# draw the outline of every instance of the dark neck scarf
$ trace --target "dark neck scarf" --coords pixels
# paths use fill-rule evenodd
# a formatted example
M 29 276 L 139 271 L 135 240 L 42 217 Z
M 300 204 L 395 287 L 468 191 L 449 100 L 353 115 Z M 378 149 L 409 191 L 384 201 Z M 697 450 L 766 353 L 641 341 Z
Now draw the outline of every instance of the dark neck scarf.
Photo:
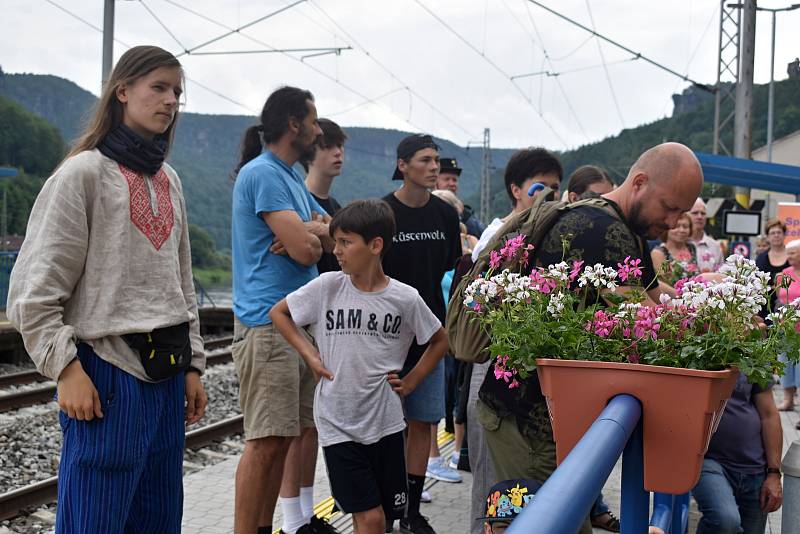
M 167 143 L 163 136 L 156 136 L 153 141 L 146 140 L 124 124 L 120 124 L 117 128 L 109 132 L 97 147 L 102 154 L 112 159 L 120 164 L 137 172 L 152 175 L 156 174 L 161 167 L 165 158 Z

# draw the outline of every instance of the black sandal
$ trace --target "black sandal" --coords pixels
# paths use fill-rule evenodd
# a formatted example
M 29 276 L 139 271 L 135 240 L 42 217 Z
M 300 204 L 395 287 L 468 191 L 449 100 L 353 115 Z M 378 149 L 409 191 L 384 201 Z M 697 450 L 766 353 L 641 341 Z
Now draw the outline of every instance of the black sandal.
M 591 518 L 591 522 L 592 526 L 606 530 L 612 532 L 620 533 L 620 523 L 617 517 L 610 511 Z M 603 516 L 608 518 L 606 520 L 602 520 Z

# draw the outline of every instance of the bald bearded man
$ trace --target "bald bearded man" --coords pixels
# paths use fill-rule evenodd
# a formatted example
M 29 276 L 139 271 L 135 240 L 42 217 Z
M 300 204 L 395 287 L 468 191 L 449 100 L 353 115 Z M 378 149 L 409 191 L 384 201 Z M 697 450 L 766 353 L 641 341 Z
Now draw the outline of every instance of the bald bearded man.
M 563 239 L 568 239 L 566 260 L 584 260 L 589 265 L 599 263 L 614 267 L 629 257 L 642 259 L 642 285 L 651 288 L 647 294 L 657 303 L 661 293 L 644 238 L 657 236 L 665 230 L 675 227 L 679 216 L 691 208 L 702 187 L 703 177 L 699 162 L 689 147 L 676 143 L 666 143 L 652 148 L 642 154 L 630 170 L 625 182 L 615 190 L 602 196 L 606 206 L 582 206 L 566 212 L 547 234 L 534 254 L 538 266 L 559 263 L 564 255 Z M 532 373 L 518 388 L 509 389 L 505 383 L 495 378 L 494 365 L 490 365 L 481 389 L 476 407 L 477 419 L 481 422 L 498 480 L 528 478 L 544 482 L 556 468 L 555 449 L 548 413 L 536 373 Z M 581 534 L 592 532 L 588 517 L 581 530 Z

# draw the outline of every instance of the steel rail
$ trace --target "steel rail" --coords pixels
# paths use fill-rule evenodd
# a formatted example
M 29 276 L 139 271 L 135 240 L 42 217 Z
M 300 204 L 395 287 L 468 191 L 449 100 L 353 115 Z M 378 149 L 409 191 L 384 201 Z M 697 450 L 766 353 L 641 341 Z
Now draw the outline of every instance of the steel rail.
M 56 393 L 56 386 L 50 380 L 49 385 L 11 393 L 0 394 L 0 413 L 2 413 L 19 408 L 47 402 L 53 399 Z M 207 366 L 211 366 L 223 364 L 232 361 L 232 355 L 230 351 L 208 355 L 206 359 Z M 48 380 L 35 371 L 31 371 L 42 381 Z M 31 380 L 28 382 L 19 382 L 15 384 L 6 383 L 5 385 L 21 385 L 35 381 Z M 16 375 L 26 374 L 30 372 L 14 373 Z
M 54 476 L 35 483 L 0 494 L 0 521 L 18 516 L 22 510 L 31 507 L 45 505 L 56 501 L 58 476 Z M 186 432 L 185 439 L 185 448 L 198 448 L 220 439 L 243 432 L 243 415 L 238 415 L 231 418 L 223 420 Z

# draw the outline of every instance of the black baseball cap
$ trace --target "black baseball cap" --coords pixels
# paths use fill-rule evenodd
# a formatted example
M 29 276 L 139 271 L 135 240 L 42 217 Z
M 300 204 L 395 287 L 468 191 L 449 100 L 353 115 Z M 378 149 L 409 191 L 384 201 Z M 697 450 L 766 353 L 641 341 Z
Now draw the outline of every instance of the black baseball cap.
M 462 168 L 459 167 L 456 158 L 445 157 L 440 159 L 440 173 L 450 173 L 454 174 L 458 176 L 462 173 Z
M 430 135 L 424 134 L 413 134 L 402 139 L 398 145 L 397 150 L 397 159 L 402 159 L 407 161 L 412 158 L 415 153 L 426 148 L 432 148 L 438 151 L 439 147 Z M 403 180 L 403 175 L 397 166 L 392 176 L 392 180 Z

